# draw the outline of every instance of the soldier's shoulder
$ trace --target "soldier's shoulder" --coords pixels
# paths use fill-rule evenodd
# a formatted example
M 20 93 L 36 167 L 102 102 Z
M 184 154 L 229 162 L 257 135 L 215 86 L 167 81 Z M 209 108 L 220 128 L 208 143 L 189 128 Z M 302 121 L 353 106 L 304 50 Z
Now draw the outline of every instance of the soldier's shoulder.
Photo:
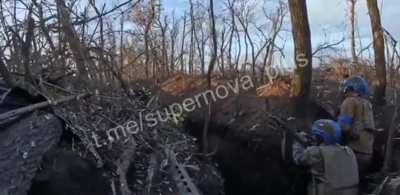
M 362 98 L 358 97 L 346 97 L 344 101 L 345 102 L 358 102 L 362 101 Z
M 344 107 L 352 107 L 357 104 L 361 103 L 361 100 L 359 98 L 355 97 L 348 97 L 342 102 L 341 106 Z

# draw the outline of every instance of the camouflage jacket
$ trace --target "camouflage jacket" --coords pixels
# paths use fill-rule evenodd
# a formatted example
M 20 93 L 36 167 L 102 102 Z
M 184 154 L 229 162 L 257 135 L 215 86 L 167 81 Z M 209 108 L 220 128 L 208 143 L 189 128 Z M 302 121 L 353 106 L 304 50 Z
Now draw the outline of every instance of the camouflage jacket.
M 357 195 L 358 193 L 358 181 L 359 183 L 357 162 L 353 151 L 348 147 L 337 145 L 329 145 L 313 146 L 305 148 L 296 141 L 293 146 L 293 158 L 296 164 L 310 167 L 310 171 L 313 177 L 313 180 L 308 187 L 309 194 L 312 195 Z
M 343 127 L 344 135 L 349 138 L 347 143 L 355 152 L 367 154 L 372 154 L 373 150 L 374 136 L 372 131 L 375 129 L 375 124 L 373 116 L 372 105 L 368 100 L 361 97 L 347 97 L 343 102 L 340 108 L 340 117 L 346 117 L 350 119 L 351 123 L 349 124 L 349 128 Z

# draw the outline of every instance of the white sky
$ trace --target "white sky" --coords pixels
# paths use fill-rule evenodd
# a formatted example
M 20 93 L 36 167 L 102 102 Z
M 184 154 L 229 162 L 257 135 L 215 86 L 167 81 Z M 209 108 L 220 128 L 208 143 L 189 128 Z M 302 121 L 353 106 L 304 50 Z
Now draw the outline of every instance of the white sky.
M 324 41 L 336 42 L 344 38 L 348 38 L 349 35 L 347 27 L 348 21 L 348 5 L 347 0 L 307 0 L 308 11 L 312 37 L 313 46 L 315 47 Z M 400 22 L 398 21 L 400 18 L 400 0 L 378 0 L 378 4 L 380 7 L 383 27 L 393 34 L 397 40 L 400 39 Z M 371 32 L 369 16 L 366 4 L 366 0 L 358 0 L 356 9 L 357 19 L 357 25 L 359 30 L 359 34 L 362 39 L 362 46 L 364 47 L 371 42 Z M 176 13 L 182 12 L 183 9 L 187 8 L 188 4 L 188 0 L 163 0 L 163 4 L 166 12 L 170 12 L 174 9 Z M 291 37 L 288 37 L 286 48 L 288 58 L 293 55 L 293 46 Z M 348 40 L 341 46 L 344 49 L 348 48 Z M 216 0 L 217 11 L 221 1 Z M 260 3 L 264 2 L 272 0 L 260 0 Z M 287 33 L 284 35 L 291 35 Z

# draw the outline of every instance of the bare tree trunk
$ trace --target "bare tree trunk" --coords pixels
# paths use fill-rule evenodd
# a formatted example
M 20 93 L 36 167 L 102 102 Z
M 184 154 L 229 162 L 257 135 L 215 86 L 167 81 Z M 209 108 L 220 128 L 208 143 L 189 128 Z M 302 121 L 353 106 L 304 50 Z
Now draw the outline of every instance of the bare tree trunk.
M 307 10 L 306 0 L 289 0 L 289 8 L 291 16 L 292 26 L 292 30 L 295 48 L 295 59 L 296 67 L 294 71 L 293 88 L 293 94 L 296 98 L 295 111 L 295 115 L 301 117 L 305 114 L 304 109 L 302 105 L 306 104 L 308 102 L 310 91 L 312 75 L 312 54 L 311 35 L 309 25 Z
M 189 1 L 190 5 L 190 14 L 191 28 L 190 39 L 189 60 L 188 64 L 189 74 L 193 74 L 194 51 L 195 43 L 195 30 L 196 32 L 195 23 L 194 12 L 193 1 L 191 0 Z
M 207 76 L 208 89 L 211 89 L 212 85 L 211 80 L 212 73 L 214 68 L 217 56 L 218 45 L 217 40 L 217 35 L 216 31 L 215 22 L 214 7 L 213 0 L 210 0 L 210 12 L 211 32 L 212 42 L 213 44 L 212 53 L 209 65 Z M 202 138 L 203 140 L 203 153 L 207 153 L 208 151 L 208 135 L 209 127 L 211 122 L 212 108 L 212 102 L 210 102 L 208 106 L 208 109 L 206 113 L 205 121 Z
M 202 68 L 202 73 L 205 72 L 205 62 L 206 64 L 205 57 L 206 53 L 205 49 L 207 42 L 207 37 L 205 37 L 205 34 L 203 30 L 202 29 L 201 44 L 201 51 L 202 55 L 201 56 L 200 61 Z
M 356 51 L 355 34 L 355 8 L 357 0 L 349 0 L 350 2 L 350 31 L 351 47 L 352 59 L 352 63 L 356 64 L 357 63 L 358 63 L 357 55 Z
M 245 62 L 245 66 L 247 66 L 248 49 L 248 45 L 246 39 L 246 37 L 249 42 L 251 51 L 251 54 L 252 60 L 251 67 L 252 77 L 255 78 L 255 65 L 256 61 L 255 56 L 255 47 L 252 39 L 251 38 L 248 28 L 248 23 L 247 19 L 240 19 L 240 17 L 239 16 L 239 21 L 244 31 L 245 35 L 245 39 L 246 49 Z
M 159 18 L 159 23 L 161 34 L 161 48 L 161 70 L 161 77 L 163 78 L 164 76 L 169 74 L 168 62 L 167 47 L 167 36 L 166 36 L 168 25 L 167 16 L 165 16 L 164 19 L 164 25 L 160 19 Z
M 121 29 L 120 36 L 120 61 L 119 65 L 120 65 L 119 71 L 118 75 L 119 74 L 122 80 L 123 80 L 124 66 L 124 13 L 121 13 L 120 24 L 120 31 Z
M 186 34 L 186 13 L 184 13 L 183 20 L 183 25 L 181 45 L 180 58 L 181 71 L 184 72 L 185 70 L 185 66 L 184 55 L 185 51 L 184 50 Z
M 220 55 L 220 70 L 222 74 L 223 78 L 225 75 L 225 48 L 226 50 L 225 43 L 225 39 L 226 29 L 224 25 L 221 33 L 221 38 Z
M 233 38 L 235 34 L 236 30 L 235 13 L 234 6 L 235 0 L 233 0 L 233 2 L 230 1 L 232 0 L 228 0 L 228 7 L 230 11 L 231 23 L 231 32 L 229 40 L 228 53 L 228 64 L 230 68 L 230 72 L 231 71 L 233 70 L 235 66 L 233 66 L 232 54 Z
M 240 74 L 239 68 L 239 64 L 242 50 L 241 41 L 239 30 L 236 27 L 235 29 L 235 33 L 237 38 L 238 48 L 238 53 L 235 60 L 235 66 L 234 71 L 238 74 L 238 78 Z
M 149 31 L 146 26 L 144 35 L 145 49 L 145 71 L 146 79 L 149 79 L 150 77 L 150 73 L 149 69 L 150 63 L 149 65 L 150 60 L 150 56 L 149 51 L 150 53 L 149 46 L 149 34 L 148 36 Z
M 32 77 L 32 73 L 30 67 L 31 55 L 32 41 L 34 34 L 34 21 L 32 17 L 32 7 L 30 7 L 28 15 L 28 20 L 27 18 L 28 23 L 26 31 L 26 35 L 25 40 L 22 47 L 22 54 L 24 58 L 24 66 L 25 72 L 24 76 L 25 82 L 27 82 L 31 84 L 34 84 L 34 80 Z
M 245 73 L 247 71 L 246 69 L 248 61 L 248 46 L 247 37 L 245 34 L 244 36 L 245 52 L 244 63 L 242 65 L 241 71 Z
M 385 50 L 383 32 L 380 15 L 377 3 L 377 0 L 367 0 L 367 4 L 369 12 L 371 23 L 373 37 L 373 41 L 375 57 L 375 66 L 376 70 L 377 84 L 374 91 L 374 99 L 375 103 L 381 105 L 385 104 L 386 84 L 387 83 L 386 78 L 386 69 Z
M 200 25 L 198 29 L 202 29 L 200 30 L 201 36 L 199 40 L 198 33 L 194 32 L 194 35 L 197 47 L 200 63 L 201 68 L 200 66 L 201 74 L 204 75 L 205 73 L 205 48 L 206 42 L 204 30 L 203 25 L 200 21 Z
M 66 6 L 64 1 L 62 0 L 56 0 L 57 7 L 58 11 L 60 17 L 59 17 L 62 29 L 71 49 L 72 52 L 74 56 L 79 73 L 79 77 L 81 81 L 86 82 L 88 81 L 88 73 L 86 69 L 86 66 L 90 64 L 90 59 L 88 59 L 89 55 L 89 53 L 86 47 L 82 44 L 81 43 L 77 34 L 70 20 L 70 17 L 69 10 Z
M 265 37 L 265 40 L 263 45 L 258 51 L 256 55 L 256 59 L 257 59 L 265 48 L 266 52 L 266 53 L 263 59 L 263 63 L 261 68 L 260 71 L 260 78 L 258 80 L 260 84 L 262 84 L 264 83 L 264 79 L 265 69 L 267 64 L 267 60 L 269 52 L 269 50 L 271 42 L 269 38 Z
M 151 0 L 150 3 L 151 5 L 150 14 L 145 26 L 144 33 L 145 51 L 145 69 L 146 79 L 149 79 L 150 77 L 150 72 L 149 68 L 150 64 L 150 58 L 149 37 L 150 39 L 149 34 L 150 33 L 154 18 L 155 18 L 155 4 L 154 0 Z
M 104 36 L 104 23 L 103 19 L 102 14 L 95 4 L 95 0 L 90 0 L 89 2 L 95 11 L 96 13 L 99 18 L 100 44 L 99 54 L 100 61 L 98 66 L 100 66 L 99 77 L 102 82 L 106 81 L 109 77 L 107 77 L 108 71 L 106 73 L 106 71 L 108 68 L 106 62 L 107 64 L 104 54 L 105 41 Z
M 52 39 L 49 32 L 48 28 L 46 28 L 44 17 L 44 15 L 42 5 L 40 5 L 35 1 L 37 0 L 32 0 L 33 4 L 37 7 L 39 16 L 40 23 L 40 27 L 46 39 L 49 44 L 51 51 L 52 51 L 54 60 L 57 60 L 57 57 L 56 48 Z
M 170 64 L 169 62 L 170 70 L 170 71 L 172 75 L 175 71 L 176 60 L 175 55 L 176 42 L 178 34 L 179 28 L 179 23 L 180 22 L 176 21 L 175 15 L 173 15 L 172 24 L 172 26 L 170 34 L 170 42 L 171 40 L 170 47 Z

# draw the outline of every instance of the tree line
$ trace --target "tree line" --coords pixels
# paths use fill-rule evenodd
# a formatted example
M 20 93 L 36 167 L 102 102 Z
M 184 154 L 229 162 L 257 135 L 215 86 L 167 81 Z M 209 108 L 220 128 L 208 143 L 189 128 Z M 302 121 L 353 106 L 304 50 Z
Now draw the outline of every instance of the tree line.
M 250 75 L 260 84 L 266 80 L 266 70 L 279 60 L 286 57 L 285 48 L 292 36 L 294 44 L 295 64 L 293 88 L 294 95 L 299 97 L 299 102 L 306 101 L 310 93 L 313 60 L 318 52 L 331 48 L 341 43 L 327 43 L 312 50 L 311 35 L 306 0 L 276 0 L 268 1 L 246 0 L 228 0 L 218 1 L 215 11 L 211 11 L 212 1 L 188 0 L 182 9 L 176 9 L 173 13 L 166 11 L 166 2 L 159 0 L 132 0 L 109 2 L 101 2 L 94 0 L 5 0 L 0 2 L 0 72 L 4 81 L 12 86 L 26 83 L 37 86 L 43 81 L 56 82 L 66 77 L 73 77 L 81 86 L 108 85 L 119 85 L 123 88 L 128 88 L 130 82 L 141 79 L 160 81 L 178 72 L 194 75 L 194 74 L 231 76 Z M 399 59 L 397 40 L 382 27 L 380 13 L 376 0 L 366 0 L 371 23 L 372 42 L 376 75 L 375 101 L 384 103 L 387 79 L 387 69 L 391 71 L 396 70 Z M 361 58 L 356 48 L 355 7 L 361 0 L 349 0 L 349 14 L 351 49 L 351 63 L 358 63 Z M 309 62 L 304 66 L 299 66 L 299 54 Z

